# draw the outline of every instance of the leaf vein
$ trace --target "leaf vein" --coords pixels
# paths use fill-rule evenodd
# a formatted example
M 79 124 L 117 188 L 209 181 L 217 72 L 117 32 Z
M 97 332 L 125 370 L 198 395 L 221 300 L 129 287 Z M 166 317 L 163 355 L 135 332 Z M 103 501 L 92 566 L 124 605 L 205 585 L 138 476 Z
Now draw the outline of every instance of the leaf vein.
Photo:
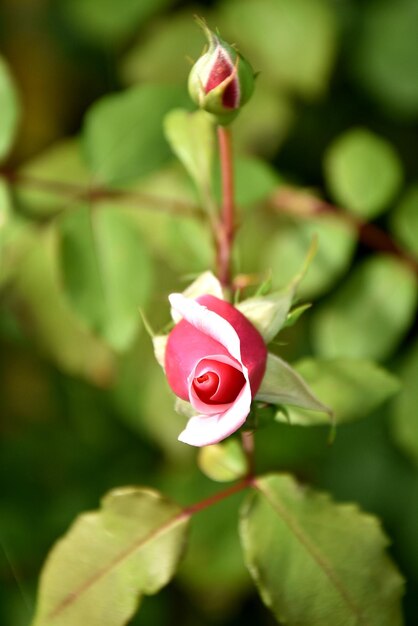
M 48 619 L 54 619 L 63 611 L 69 607 L 75 601 L 109 573 L 113 569 L 132 555 L 135 551 L 139 550 L 154 539 L 173 528 L 179 523 L 188 519 L 190 516 L 186 510 L 182 510 L 173 517 L 169 519 L 161 526 L 153 530 L 144 537 L 134 542 L 119 554 L 115 558 L 85 581 L 77 588 L 73 591 L 67 594 L 53 610 L 49 614 Z
M 328 578 L 345 603 L 357 618 L 357 621 L 360 626 L 371 626 L 369 622 L 365 619 L 363 611 L 352 598 L 345 586 L 330 562 L 317 548 L 298 523 L 296 519 L 287 511 L 285 506 L 276 495 L 272 498 L 269 493 L 268 489 L 264 488 L 257 479 L 254 483 L 257 490 L 262 493 L 275 512 L 280 516 L 289 529 L 300 542 Z

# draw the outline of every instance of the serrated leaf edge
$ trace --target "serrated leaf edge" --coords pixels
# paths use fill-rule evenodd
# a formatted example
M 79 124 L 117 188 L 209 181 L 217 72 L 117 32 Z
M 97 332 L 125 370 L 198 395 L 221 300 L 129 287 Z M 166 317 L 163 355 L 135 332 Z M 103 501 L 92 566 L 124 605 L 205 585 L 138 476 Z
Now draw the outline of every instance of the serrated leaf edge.
M 104 577 L 113 569 L 138 550 L 140 550 L 146 545 L 167 532 L 190 519 L 190 512 L 184 509 L 179 509 L 179 511 L 160 526 L 149 533 L 144 537 L 137 541 L 135 541 L 104 567 L 99 570 L 74 590 L 69 592 L 59 603 L 59 604 L 46 615 L 47 620 L 55 619 L 59 615 L 90 588 Z M 80 519 L 89 517 L 94 518 L 99 517 L 102 511 L 88 512 L 78 517 L 67 533 L 57 542 L 56 547 L 65 540 L 71 532 L 74 525 L 78 523 Z M 102 504 L 113 495 L 125 495 L 123 488 L 110 493 L 102 499 Z M 155 490 L 149 489 L 143 489 L 142 492 L 151 495 L 162 497 Z M 46 571 L 50 559 L 53 555 L 52 551 L 44 566 L 43 572 Z M 37 617 L 35 614 L 33 626 L 35 626 L 37 621 Z M 179 552 L 180 556 L 184 549 L 184 545 Z M 131 488 L 127 488 L 126 493 L 130 492 Z M 164 497 L 163 500 L 167 501 Z
M 363 612 L 352 599 L 345 588 L 345 586 L 335 573 L 331 564 L 319 554 L 315 546 L 299 526 L 298 522 L 286 510 L 283 505 L 279 510 L 268 494 L 267 489 L 261 486 L 261 480 L 276 476 L 271 474 L 256 478 L 252 482 L 252 487 L 266 498 L 266 500 L 290 530 L 306 549 L 326 575 L 348 607 L 354 611 L 359 626 L 372 626 L 369 621 L 365 621 Z M 242 543 L 245 563 L 254 581 L 265 604 L 276 614 L 273 610 L 273 602 L 261 579 L 257 569 L 250 560 L 245 549 L 246 535 L 244 524 L 248 513 L 257 494 L 252 492 L 244 502 L 240 511 L 239 530 Z M 351 510 L 361 516 L 363 520 L 379 528 L 384 542 L 383 547 L 388 547 L 389 541 L 383 530 L 379 519 L 369 514 L 365 513 L 355 504 L 335 504 L 328 493 L 319 491 L 314 493 L 321 499 L 347 511 Z M 404 585 L 404 579 L 398 570 L 394 570 L 400 582 Z M 281 474 L 280 477 L 287 477 L 294 482 L 294 477 L 289 474 Z M 289 622 L 284 616 L 279 616 L 280 621 L 284 624 Z

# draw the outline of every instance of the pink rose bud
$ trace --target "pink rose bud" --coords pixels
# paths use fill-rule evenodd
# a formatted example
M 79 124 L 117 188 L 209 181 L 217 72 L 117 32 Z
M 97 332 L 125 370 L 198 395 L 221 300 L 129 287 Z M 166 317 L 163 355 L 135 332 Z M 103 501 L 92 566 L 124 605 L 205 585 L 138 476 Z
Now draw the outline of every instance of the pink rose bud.
M 214 115 L 218 124 L 228 124 L 237 114 L 239 110 L 251 97 L 254 87 L 254 73 L 250 65 L 237 51 L 209 29 L 203 21 L 199 21 L 208 39 L 209 45 L 208 50 L 196 61 L 190 73 L 188 83 L 190 96 L 199 107 Z
M 230 435 L 243 425 L 250 411 L 251 402 L 258 390 L 265 372 L 267 351 L 262 337 L 252 324 L 235 308 L 227 302 L 210 295 L 199 297 L 196 301 L 188 299 L 180 294 L 171 294 L 170 299 L 172 307 L 183 318 L 169 334 L 165 354 L 165 369 L 169 385 L 177 396 L 191 403 L 196 412 L 178 439 L 191 445 L 202 446 L 216 443 Z

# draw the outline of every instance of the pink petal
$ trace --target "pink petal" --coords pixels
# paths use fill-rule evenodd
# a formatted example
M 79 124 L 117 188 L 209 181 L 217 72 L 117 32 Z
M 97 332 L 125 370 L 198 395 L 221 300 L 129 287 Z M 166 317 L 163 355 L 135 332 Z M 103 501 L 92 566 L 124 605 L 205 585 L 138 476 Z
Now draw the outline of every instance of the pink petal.
M 214 296 L 209 295 L 201 296 L 195 301 L 189 301 L 180 294 L 171 294 L 170 301 L 175 309 L 191 324 L 223 345 L 232 356 L 247 367 L 253 396 L 257 393 L 265 372 L 267 356 L 267 348 L 260 334 L 244 315 L 229 303 Z M 205 306 L 209 310 L 205 314 Z M 198 304 L 204 306 L 199 309 Z M 190 302 L 193 307 L 188 307 Z
M 205 93 L 207 93 L 218 86 L 226 79 L 230 76 L 234 69 L 234 67 L 230 60 L 220 47 L 218 47 L 216 53 L 215 60 L 210 71 L 207 82 L 205 86 Z
M 196 369 L 194 378 L 192 382 L 193 387 L 200 398 L 209 404 L 229 403 L 234 402 L 245 383 L 245 380 L 241 369 L 233 365 L 222 362 L 211 357 L 202 360 Z
M 179 437 L 180 441 L 197 446 L 209 445 L 220 441 L 240 428 L 249 414 L 252 397 L 257 391 L 263 377 L 266 365 L 267 351 L 262 337 L 247 319 L 229 303 L 211 295 L 202 296 L 196 301 L 186 298 L 180 294 L 171 294 L 170 299 L 173 310 L 183 318 L 171 332 L 167 344 L 165 365 L 168 380 L 175 393 L 184 399 L 189 399 L 192 405 L 200 414 L 192 417 Z M 205 403 L 198 396 L 193 386 L 193 382 L 200 362 L 212 360 L 231 365 L 241 371 L 246 382 L 233 403 L 213 404 Z M 187 379 L 185 384 L 185 371 Z
M 199 367 L 200 363 L 207 360 L 216 361 L 234 366 L 238 366 L 242 367 L 237 361 L 229 356 L 219 355 L 211 355 L 209 358 L 205 357 L 197 364 L 195 369 L 189 374 L 188 381 L 189 395 L 188 399 L 196 411 L 205 415 L 217 415 L 222 414 L 230 408 L 232 404 L 231 402 L 227 403 L 209 404 L 201 400 L 196 392 L 193 385 L 193 381 L 196 376 L 196 373 L 201 371 Z M 248 379 L 248 373 L 246 368 L 242 368 L 241 370 L 247 385 Z
M 245 422 L 250 410 L 251 402 L 251 391 L 248 383 L 246 384 L 233 404 L 224 413 L 212 415 L 198 415 L 191 418 L 188 422 L 185 429 L 179 436 L 178 440 L 187 444 L 199 447 L 216 443 L 226 438 L 240 428 Z
M 189 400 L 189 389 L 188 378 L 195 368 L 198 363 L 203 357 L 217 355 L 229 356 L 228 350 L 221 344 L 203 332 L 200 331 L 186 321 L 180 321 L 169 334 L 166 347 L 164 367 L 168 381 L 175 394 L 185 400 Z
M 225 347 L 230 354 L 239 361 L 241 361 L 241 357 L 240 340 L 237 333 L 232 325 L 220 314 L 209 309 L 205 306 L 207 299 L 218 301 L 218 299 L 212 296 L 205 296 L 199 298 L 199 302 L 185 298 L 182 294 L 170 294 L 169 299 L 172 307 L 188 322 L 193 326 Z M 225 301 L 219 300 L 220 304 Z

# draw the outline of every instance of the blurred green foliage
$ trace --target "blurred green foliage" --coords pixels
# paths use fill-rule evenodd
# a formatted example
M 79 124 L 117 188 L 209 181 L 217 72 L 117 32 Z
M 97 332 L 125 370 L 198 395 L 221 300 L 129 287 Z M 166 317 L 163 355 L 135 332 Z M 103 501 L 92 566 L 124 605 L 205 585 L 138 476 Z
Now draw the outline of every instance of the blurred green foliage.
M 357 0 L 221 0 L 214 2 L 119 0 L 5 0 L 0 7 L 0 524 L 0 624 L 24 626 L 31 620 L 38 576 L 47 551 L 81 511 L 96 509 L 103 493 L 119 485 L 151 485 L 185 506 L 213 493 L 217 487 L 196 468 L 196 451 L 176 441 L 185 419 L 174 412 L 173 402 L 139 317 L 141 307 L 156 331 L 168 323 L 167 293 L 186 287 L 189 277 L 213 265 L 212 238 L 201 218 L 200 199 L 195 183 L 172 154 L 163 134 L 163 117 L 171 108 L 191 108 L 185 87 L 190 57 L 195 58 L 204 44 L 192 14 L 202 15 L 228 39 L 236 42 L 259 73 L 255 96 L 236 122 L 237 200 L 242 209 L 235 262 L 238 272 L 260 281 L 270 274 L 274 288 L 282 287 L 301 267 L 313 234 L 318 234 L 319 250 L 299 290 L 301 303 L 314 302 L 295 325 L 284 330 L 274 350 L 299 368 L 323 401 L 333 405 L 341 421 L 367 415 L 364 420 L 340 426 L 333 446 L 328 445 L 328 427 L 303 428 L 276 421 L 256 432 L 258 470 L 292 470 L 302 480 L 331 491 L 335 501 L 357 501 L 365 510 L 379 515 L 392 540 L 392 553 L 406 579 L 405 623 L 414 626 L 418 609 L 418 499 L 417 292 L 418 218 L 416 152 L 418 136 L 418 6 L 415 0 L 361 2 Z M 255 595 L 238 546 L 236 516 L 243 497 L 239 494 L 196 517 L 188 553 L 174 582 L 158 596 L 145 599 L 132 624 L 272 625 L 274 620 Z M 363 220 L 392 238 L 368 237 Z M 309 195 L 287 197 L 283 190 L 301 187 Z M 217 164 L 211 178 L 216 197 L 220 190 Z M 324 212 L 320 196 L 341 206 Z M 402 386 L 393 402 L 382 404 L 397 388 L 396 375 Z

